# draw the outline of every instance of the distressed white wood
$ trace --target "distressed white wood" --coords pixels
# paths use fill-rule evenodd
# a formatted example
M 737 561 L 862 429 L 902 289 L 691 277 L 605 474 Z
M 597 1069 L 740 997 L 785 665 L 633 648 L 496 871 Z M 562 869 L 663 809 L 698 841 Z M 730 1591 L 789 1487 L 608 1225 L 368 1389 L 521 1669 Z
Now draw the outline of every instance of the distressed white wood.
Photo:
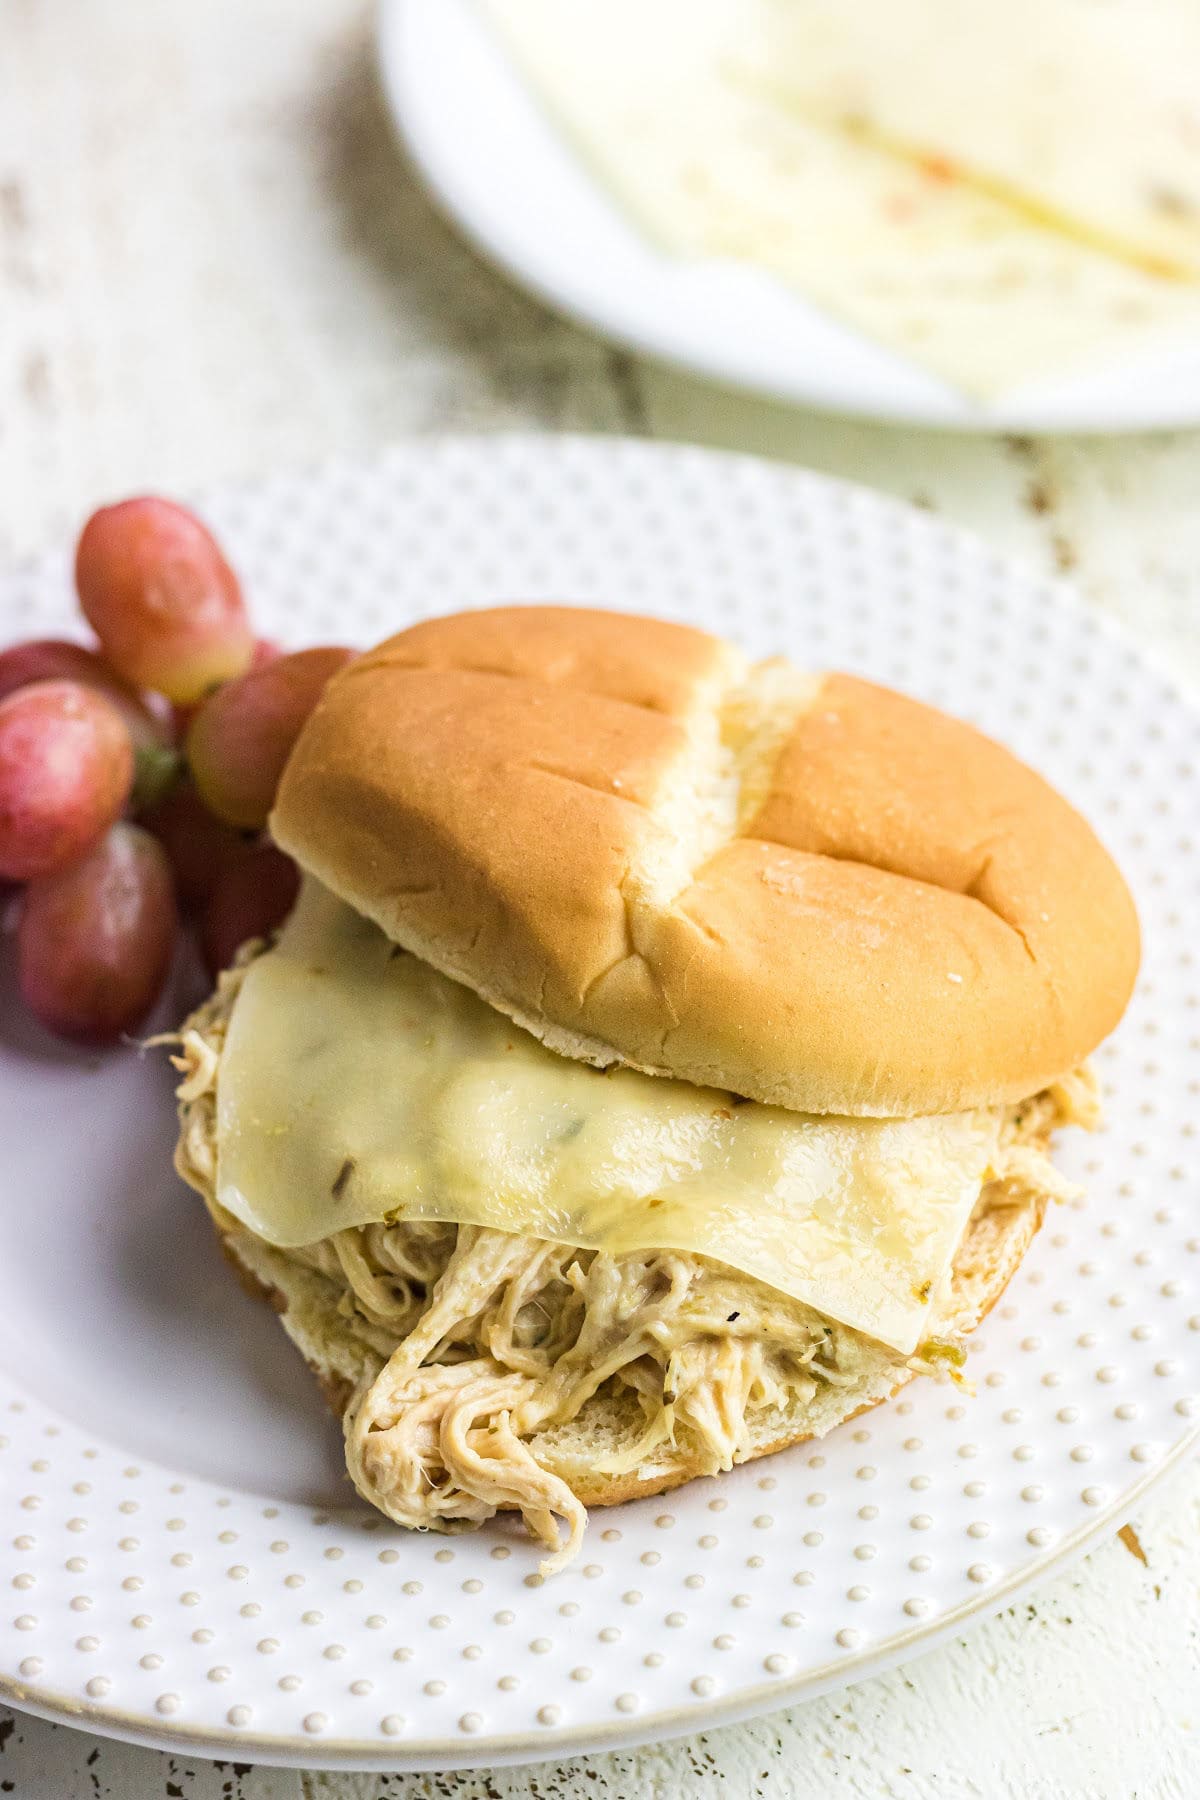
M 729 395 L 675 373 L 646 367 L 549 315 L 481 264 L 437 217 L 399 160 L 372 80 L 368 10 L 356 0 L 166 0 L 132 10 L 121 0 L 0 0 L 0 561 L 60 539 L 97 499 L 144 486 L 182 490 L 416 432 L 518 425 L 657 433 L 788 457 L 936 506 L 1045 568 L 1069 568 L 1089 598 L 1136 630 L 1184 678 L 1200 679 L 1200 437 L 1192 433 L 1121 441 L 967 439 L 838 422 Z M 1051 1800 L 1059 1796 L 1185 1800 L 1200 1789 L 1200 1467 L 1182 1469 L 1136 1522 L 1137 1540 L 1110 1543 L 1033 1598 L 911 1666 L 795 1711 L 676 1744 L 541 1769 L 434 1777 L 337 1776 L 193 1763 L 0 1714 L 0 1791 L 29 1800 L 186 1796 L 190 1800 L 375 1800 L 375 1796 L 628 1796 L 781 1794 Z

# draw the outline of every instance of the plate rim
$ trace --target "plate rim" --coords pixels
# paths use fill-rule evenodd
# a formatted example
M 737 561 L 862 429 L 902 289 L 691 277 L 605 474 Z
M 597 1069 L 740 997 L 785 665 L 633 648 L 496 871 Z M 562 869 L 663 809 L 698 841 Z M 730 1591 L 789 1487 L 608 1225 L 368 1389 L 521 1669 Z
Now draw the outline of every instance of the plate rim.
M 0 1672 L 0 1701 L 46 1720 L 148 1748 L 251 1760 L 262 1765 L 327 1771 L 421 1773 L 539 1764 L 577 1756 L 619 1751 L 748 1721 L 865 1681 L 939 1645 L 969 1622 L 981 1624 L 1007 1608 L 1017 1592 L 1072 1567 L 1128 1511 L 1190 1454 L 1200 1451 L 1200 1422 L 1188 1430 L 1144 1476 L 1091 1519 L 1087 1519 L 1031 1570 L 1017 1570 L 977 1599 L 968 1598 L 927 1625 L 914 1624 L 875 1649 L 849 1651 L 801 1673 L 739 1690 L 725 1700 L 709 1698 L 702 1722 L 689 1707 L 637 1715 L 636 1721 L 600 1721 L 583 1728 L 545 1728 L 536 1738 L 515 1734 L 481 1738 L 476 1754 L 462 1738 L 403 1739 L 406 1754 L 381 1747 L 372 1739 L 236 1733 L 199 1725 L 162 1728 L 144 1714 L 76 1698 Z
M 1199 1420 L 1185 1429 L 1147 1470 L 1039 1556 L 927 1622 L 918 1621 L 878 1642 L 705 1701 L 703 1719 L 692 1706 L 675 1706 L 622 1719 L 540 1729 L 536 1736 L 508 1733 L 471 1740 L 460 1737 L 403 1738 L 394 1747 L 351 1736 L 310 1737 L 180 1723 L 168 1726 L 151 1715 L 72 1695 L 0 1670 L 0 1700 L 42 1718 L 153 1748 L 253 1760 L 268 1766 L 371 1772 L 487 1768 L 619 1750 L 761 1716 L 875 1676 L 1000 1612 L 1020 1593 L 1069 1567 L 1189 1456 L 1200 1450 Z M 681 458 L 770 470 L 813 490 L 852 495 L 874 508 L 931 523 L 922 509 L 871 486 L 766 456 L 661 439 L 615 434 L 518 430 L 498 432 L 451 432 L 392 439 L 371 450 L 336 454 L 246 480 L 230 479 L 207 485 L 192 497 L 201 509 L 221 496 L 260 492 L 279 482 L 305 484 L 354 476 L 393 459 L 461 452 L 490 458 L 506 452 L 583 456 L 598 463 L 632 455 L 669 464 Z M 1186 711 L 1200 713 L 1196 692 L 1109 615 L 1090 607 L 1067 579 L 1038 571 L 1023 557 L 994 549 L 981 533 L 937 514 L 936 528 L 1038 586 L 1071 616 L 1143 666 Z M 0 570 L 0 589 L 29 574 L 56 570 L 64 553 L 61 545 Z
M 532 267 L 512 248 L 498 214 L 483 215 L 466 197 L 455 174 L 420 124 L 421 58 L 412 54 L 417 19 L 428 0 L 374 0 L 375 70 L 397 140 L 442 213 L 477 251 L 516 285 L 616 346 L 732 392 L 862 422 L 954 433 L 1067 433 L 1118 436 L 1156 430 L 1186 429 L 1200 422 L 1200 390 L 1187 399 L 1176 394 L 1156 406 L 1070 401 L 994 403 L 974 399 L 930 371 L 856 332 L 865 347 L 892 355 L 897 365 L 932 382 L 942 392 L 923 403 L 882 395 L 873 402 L 823 385 L 815 368 L 811 381 L 768 379 L 738 365 L 738 358 L 716 344 L 711 353 L 683 350 L 653 317 L 616 318 L 603 304 L 594 306 L 581 288 L 556 281 L 545 268 Z

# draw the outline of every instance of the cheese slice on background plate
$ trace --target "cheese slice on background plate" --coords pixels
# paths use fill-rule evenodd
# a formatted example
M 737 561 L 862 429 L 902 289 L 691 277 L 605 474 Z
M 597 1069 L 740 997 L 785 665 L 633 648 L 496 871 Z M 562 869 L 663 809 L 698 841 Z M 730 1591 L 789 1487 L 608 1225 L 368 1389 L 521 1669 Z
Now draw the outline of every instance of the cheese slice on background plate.
M 552 116 L 643 231 L 669 253 L 682 258 L 726 258 L 759 265 L 833 314 L 983 399 L 1043 376 L 1073 373 L 1149 349 L 1200 338 L 1200 288 L 1159 279 L 1037 222 L 1030 214 L 932 166 L 891 154 L 810 117 L 795 103 L 792 61 L 780 68 L 779 20 L 761 0 L 478 0 Z M 891 71 L 895 80 L 908 80 L 910 58 Z
M 908 153 L 944 158 L 981 183 L 1104 248 L 1155 270 L 1200 277 L 1200 9 L 1195 0 L 761 0 L 744 9 L 762 35 L 746 48 L 766 82 L 795 100 L 811 119 L 859 130 Z
M 465 1222 L 606 1251 L 672 1248 L 727 1264 L 906 1354 L 916 1349 L 996 1151 L 1000 1115 L 992 1111 L 903 1120 L 847 1119 L 798 1114 L 625 1069 L 602 1072 L 549 1051 L 467 990 L 397 948 L 375 927 L 309 879 L 275 947 L 250 965 L 233 1010 L 217 1081 L 218 1200 L 257 1235 L 276 1246 L 294 1246 L 385 1219 Z

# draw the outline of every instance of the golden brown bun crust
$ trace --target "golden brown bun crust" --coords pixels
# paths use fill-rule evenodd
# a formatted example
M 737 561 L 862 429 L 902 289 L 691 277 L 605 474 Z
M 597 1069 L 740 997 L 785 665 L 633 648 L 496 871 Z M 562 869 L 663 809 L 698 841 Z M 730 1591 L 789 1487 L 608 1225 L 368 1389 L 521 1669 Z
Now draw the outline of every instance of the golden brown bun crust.
M 1132 990 L 1139 953 L 1137 918 L 1123 879 L 1085 821 L 1035 773 L 974 729 L 915 701 L 844 674 L 808 681 L 778 664 L 751 665 L 734 648 L 692 628 L 617 614 L 535 606 L 459 615 L 414 626 L 363 657 L 332 681 L 286 768 L 271 828 L 284 849 L 412 952 L 470 986 L 559 1052 L 601 1063 L 615 1060 L 804 1111 L 906 1116 L 1018 1100 L 1077 1065 L 1116 1024 Z

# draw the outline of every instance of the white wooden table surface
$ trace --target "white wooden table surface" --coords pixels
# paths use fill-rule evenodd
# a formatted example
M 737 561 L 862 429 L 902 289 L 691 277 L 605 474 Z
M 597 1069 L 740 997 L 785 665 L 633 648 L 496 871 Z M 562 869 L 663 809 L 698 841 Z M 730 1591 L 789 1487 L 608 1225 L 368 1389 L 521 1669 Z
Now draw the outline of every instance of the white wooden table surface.
M 731 396 L 610 349 L 524 298 L 478 260 L 434 213 L 396 153 L 373 82 L 368 11 L 358 0 L 170 0 L 134 8 L 122 0 L 0 0 L 0 563 L 69 535 L 96 500 L 147 487 L 175 491 L 372 446 L 405 433 L 512 426 L 633 432 L 760 451 L 868 482 L 942 510 L 1041 566 L 1070 570 L 1092 602 L 1120 617 L 1177 669 L 1200 683 L 1200 433 L 1112 441 L 968 439 L 839 422 Z M 25 1799 L 372 1800 L 381 1795 L 632 1800 L 639 1796 L 789 1795 L 1004 1800 L 1189 1800 L 1200 1793 L 1200 1465 L 1174 1476 L 1124 1533 L 1020 1605 L 908 1667 L 805 1707 L 675 1744 L 534 1769 L 442 1776 L 334 1776 L 174 1759 L 0 1712 L 0 1792 Z

